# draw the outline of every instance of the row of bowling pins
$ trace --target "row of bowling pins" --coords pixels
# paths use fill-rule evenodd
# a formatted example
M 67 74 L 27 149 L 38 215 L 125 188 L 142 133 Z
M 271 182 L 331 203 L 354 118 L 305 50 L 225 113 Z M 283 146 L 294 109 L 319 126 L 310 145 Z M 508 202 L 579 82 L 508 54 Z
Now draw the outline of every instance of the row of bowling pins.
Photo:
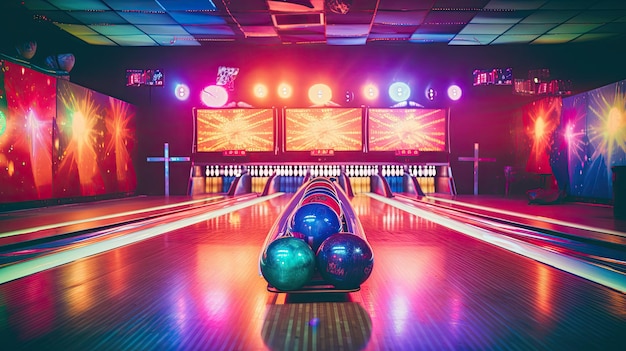
M 363 177 L 367 176 L 368 177 L 378 172 L 377 167 L 378 166 L 370 165 L 347 165 L 345 169 L 346 175 L 349 177 Z
M 436 167 L 433 165 L 409 165 L 409 173 L 411 176 L 418 177 L 432 177 L 436 176 Z
M 210 165 L 205 167 L 205 177 L 218 177 L 222 176 L 227 177 L 239 177 L 242 172 L 241 166 L 237 165 L 228 165 L 224 166 L 216 165 Z
M 403 176 L 404 174 L 404 166 L 400 165 L 382 165 L 382 168 L 380 174 L 384 177 L 390 176 L 394 177 L 399 176 Z

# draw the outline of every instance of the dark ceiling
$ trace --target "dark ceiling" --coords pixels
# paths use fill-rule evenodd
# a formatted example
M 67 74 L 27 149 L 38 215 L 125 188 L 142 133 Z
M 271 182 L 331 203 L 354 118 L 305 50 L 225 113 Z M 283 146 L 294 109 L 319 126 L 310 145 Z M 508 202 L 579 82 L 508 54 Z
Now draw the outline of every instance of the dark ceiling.
M 99 0 L 23 0 L 19 6 L 37 21 L 49 22 L 89 44 L 107 46 L 197 46 L 217 41 L 259 44 L 290 44 L 362 45 L 372 42 L 405 42 L 417 45 L 428 43 L 446 43 L 452 45 L 554 44 L 608 40 L 618 40 L 626 35 L 626 1 L 609 0 L 353 0 Z

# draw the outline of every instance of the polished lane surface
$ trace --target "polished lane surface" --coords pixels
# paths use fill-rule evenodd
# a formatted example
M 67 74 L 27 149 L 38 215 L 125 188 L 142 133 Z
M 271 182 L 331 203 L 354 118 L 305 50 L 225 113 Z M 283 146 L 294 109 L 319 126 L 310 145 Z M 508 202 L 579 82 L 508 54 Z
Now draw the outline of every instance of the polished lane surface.
M 284 196 L 147 240 L 0 285 L 0 342 L 17 349 L 61 348 L 70 350 L 107 349 L 316 350 L 342 350 L 553 349 L 617 350 L 626 343 L 626 298 L 623 294 L 445 228 L 365 196 L 356 196 L 352 202 L 375 253 L 375 266 L 372 274 L 358 292 L 342 295 L 313 295 L 277 294 L 266 292 L 266 282 L 258 275 L 258 256 L 267 232 L 289 199 Z

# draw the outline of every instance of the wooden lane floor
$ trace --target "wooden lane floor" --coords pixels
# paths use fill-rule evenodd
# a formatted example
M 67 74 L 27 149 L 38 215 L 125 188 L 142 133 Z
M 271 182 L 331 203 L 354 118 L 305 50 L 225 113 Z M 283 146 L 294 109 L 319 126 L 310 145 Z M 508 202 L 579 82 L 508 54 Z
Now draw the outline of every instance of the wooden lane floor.
M 618 350 L 626 343 L 626 297 L 620 293 L 442 227 L 365 196 L 358 196 L 351 200 L 375 253 L 375 266 L 371 276 L 358 292 L 341 295 L 318 295 L 274 294 L 266 291 L 266 282 L 258 274 L 259 253 L 267 232 L 289 199 L 284 196 L 160 236 L 1 285 L 0 294 L 0 340 L 6 349 L 133 350 L 433 350 L 553 349 Z

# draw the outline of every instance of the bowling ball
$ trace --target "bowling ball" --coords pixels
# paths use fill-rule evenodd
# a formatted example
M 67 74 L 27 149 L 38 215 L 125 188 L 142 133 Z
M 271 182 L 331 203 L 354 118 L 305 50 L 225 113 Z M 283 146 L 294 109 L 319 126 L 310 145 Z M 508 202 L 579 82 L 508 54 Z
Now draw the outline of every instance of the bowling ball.
M 312 194 L 305 197 L 301 200 L 300 205 L 304 205 L 310 203 L 321 203 L 326 205 L 330 207 L 341 217 L 342 212 L 340 202 L 336 199 L 327 194 L 318 193 L 316 194 Z
M 334 185 L 328 183 L 322 182 L 315 182 L 317 183 L 309 184 L 305 189 L 305 191 L 307 191 L 320 188 L 327 189 L 333 192 L 334 193 L 336 193 L 336 189 L 335 189 Z
M 331 208 L 325 204 L 317 203 L 309 203 L 299 207 L 294 214 L 291 227 L 292 231 L 301 233 L 306 236 L 307 243 L 310 245 L 315 253 L 323 241 L 331 235 L 340 231 L 342 224 L 339 215 Z
M 298 289 L 311 280 L 315 270 L 315 255 L 308 244 L 299 238 L 286 236 L 273 240 L 263 252 L 260 262 L 261 273 L 270 285 L 279 290 L 294 290 Z
M 374 262 L 372 249 L 364 239 L 351 233 L 336 233 L 327 238 L 320 246 L 317 252 L 316 263 L 320 275 L 328 282 L 337 288 L 344 289 L 354 289 L 359 287 L 371 274 Z

